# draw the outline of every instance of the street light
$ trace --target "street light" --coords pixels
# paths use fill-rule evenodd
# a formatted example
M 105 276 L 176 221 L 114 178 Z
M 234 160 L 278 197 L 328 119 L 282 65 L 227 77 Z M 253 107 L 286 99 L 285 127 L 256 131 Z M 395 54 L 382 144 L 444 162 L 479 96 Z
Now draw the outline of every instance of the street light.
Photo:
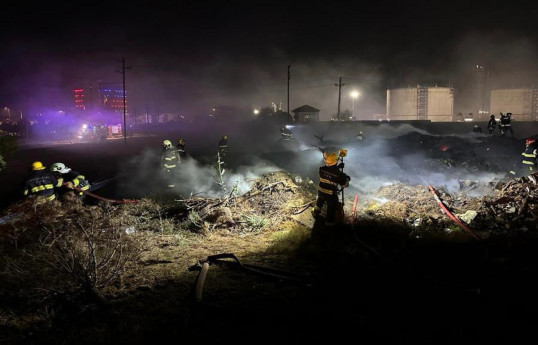
M 482 113 L 486 113 L 485 109 L 485 77 L 486 79 L 485 71 L 485 67 L 482 65 L 478 65 L 477 63 L 476 68 L 477 72 L 478 70 L 478 88 L 477 90 L 478 106 L 479 109 L 478 112 L 480 118 Z
M 361 94 L 357 91 L 355 90 L 351 92 L 350 95 L 352 99 L 352 117 L 354 117 L 354 107 L 355 99 L 357 99 L 360 95 Z

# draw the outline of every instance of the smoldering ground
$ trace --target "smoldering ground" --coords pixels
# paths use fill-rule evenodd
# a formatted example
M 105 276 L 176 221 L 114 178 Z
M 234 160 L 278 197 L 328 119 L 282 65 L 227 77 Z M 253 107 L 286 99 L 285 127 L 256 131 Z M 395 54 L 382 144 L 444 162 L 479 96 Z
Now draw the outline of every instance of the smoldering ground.
M 382 186 L 399 182 L 411 184 L 443 186 L 448 192 L 455 192 L 460 189 L 461 181 L 470 180 L 480 185 L 487 185 L 492 181 L 502 178 L 507 171 L 512 169 L 514 158 L 519 156 L 519 143 L 511 139 L 472 133 L 437 134 L 405 124 L 400 125 L 374 124 L 349 125 L 343 124 L 332 127 L 298 126 L 292 129 L 298 142 L 294 151 L 263 154 L 264 158 L 270 160 L 291 171 L 308 177 L 317 182 L 317 169 L 323 162 L 321 149 L 337 153 L 340 148 L 347 148 L 348 155 L 344 159 L 345 166 L 344 170 L 351 178 L 349 192 L 353 194 L 370 194 Z M 363 132 L 364 140 L 358 141 L 355 136 L 359 130 Z M 476 190 L 469 193 L 484 193 Z M 318 139 L 323 135 L 323 140 Z
M 177 193 L 178 198 L 186 198 L 194 195 L 208 197 L 222 197 L 233 193 L 240 195 L 248 191 L 256 178 L 266 173 L 277 171 L 278 167 L 271 163 L 252 156 L 248 162 L 233 168 L 223 166 L 222 184 L 220 184 L 219 175 L 215 167 L 217 163 L 216 156 L 204 157 L 206 164 L 191 157 L 183 158 L 172 172 L 167 173 L 161 166 L 161 158 L 159 150 L 146 149 L 139 155 L 131 159 L 120 173 L 123 177 L 119 186 L 121 190 L 136 197 L 153 196 L 166 192 Z M 173 189 L 168 189 L 167 185 L 175 185 Z
M 120 189 L 136 197 L 156 195 L 164 191 L 169 182 L 175 185 L 174 191 L 182 197 L 197 195 L 211 197 L 223 196 L 236 188 L 238 195 L 246 192 L 255 179 L 265 173 L 282 169 L 309 178 L 317 184 L 318 168 L 324 164 L 321 150 L 313 146 L 312 142 L 324 145 L 327 152 L 337 152 L 341 148 L 347 148 L 347 155 L 343 160 L 345 164 L 344 170 L 352 179 L 347 193 L 365 195 L 373 194 L 380 186 L 401 182 L 409 184 L 442 186 L 449 192 L 460 191 L 461 181 L 469 180 L 484 186 L 497 179 L 501 179 L 512 166 L 513 157 L 519 155 L 519 143 L 514 140 L 470 133 L 446 135 L 431 134 L 427 131 L 406 124 L 399 126 L 380 126 L 378 131 L 373 128 L 364 127 L 365 140 L 358 142 L 354 136 L 356 128 L 336 128 L 325 129 L 323 144 L 315 141 L 314 133 L 320 133 L 319 129 L 312 127 L 294 128 L 296 139 L 292 142 L 278 142 L 272 131 L 260 132 L 256 140 L 249 133 L 247 141 L 238 133 L 232 133 L 235 149 L 228 158 L 228 166 L 223 176 L 225 190 L 220 186 L 215 168 L 216 156 L 210 153 L 183 160 L 174 174 L 165 174 L 160 165 L 160 153 L 158 149 L 147 149 L 129 161 L 123 168 Z M 259 147 L 264 147 L 264 151 L 258 152 Z M 484 193 L 476 190 L 470 193 Z

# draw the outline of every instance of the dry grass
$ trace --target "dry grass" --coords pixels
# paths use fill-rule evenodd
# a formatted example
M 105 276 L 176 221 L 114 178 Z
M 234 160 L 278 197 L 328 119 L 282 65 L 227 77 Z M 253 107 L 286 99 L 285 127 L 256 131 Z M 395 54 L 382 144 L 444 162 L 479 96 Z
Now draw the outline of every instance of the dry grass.
M 292 175 L 282 172 L 276 172 L 264 176 L 255 182 L 251 191 L 240 197 L 221 199 L 193 198 L 187 200 L 159 202 L 144 198 L 137 204 L 84 206 L 78 203 L 68 204 L 56 202 L 41 204 L 30 201 L 12 206 L 11 211 L 21 215 L 11 226 L 9 236 L 0 240 L 4 253 L 1 260 L 0 283 L 0 323 L 19 330 L 39 322 L 47 323 L 54 318 L 58 293 L 73 296 L 89 291 L 108 301 L 136 296 L 138 291 L 155 291 L 157 287 L 173 284 L 180 285 L 177 292 L 181 301 L 188 299 L 187 293 L 194 282 L 195 274 L 186 270 L 200 259 L 219 253 L 233 253 L 243 261 L 255 264 L 285 265 L 294 262 L 297 266 L 297 250 L 316 250 L 312 234 L 313 221 L 308 209 L 315 196 L 315 186 L 307 182 L 296 183 Z M 437 220 L 442 217 L 436 204 L 428 193 L 418 187 L 398 185 L 392 191 L 388 186 L 381 190 L 377 197 L 391 199 L 374 210 L 360 209 L 356 226 L 374 237 L 386 232 L 400 232 L 401 238 L 407 238 L 408 234 L 420 236 L 443 224 Z M 213 291 L 225 291 L 236 283 L 222 271 L 217 279 L 210 279 Z M 118 242 L 122 245 L 122 253 L 130 252 L 129 260 L 106 261 L 112 252 L 118 251 Z M 404 222 L 404 218 L 423 218 L 423 226 L 415 228 Z M 7 291 L 19 291 L 19 297 L 15 298 Z M 462 234 L 453 231 L 449 236 L 458 237 Z M 65 264 L 69 262 L 79 262 L 74 266 Z M 130 234 L 125 233 L 126 229 L 135 230 Z M 434 212 L 437 218 L 429 217 Z

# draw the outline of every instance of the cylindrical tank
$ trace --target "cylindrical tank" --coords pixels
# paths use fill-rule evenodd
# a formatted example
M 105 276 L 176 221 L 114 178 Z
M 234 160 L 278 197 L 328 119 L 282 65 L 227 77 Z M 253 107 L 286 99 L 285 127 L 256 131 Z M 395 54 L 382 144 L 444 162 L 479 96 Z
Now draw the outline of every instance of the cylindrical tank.
M 490 110 L 491 114 L 499 115 L 500 112 L 506 113 L 508 112 L 512 113 L 512 119 L 522 121 L 532 121 L 536 120 L 537 90 L 530 88 L 515 88 L 513 89 L 497 89 L 491 91 L 490 106 Z
M 428 87 L 420 86 L 415 87 L 387 89 L 387 118 L 393 120 L 429 120 L 433 122 L 449 122 L 453 121 L 453 116 L 454 96 L 453 89 L 448 87 Z

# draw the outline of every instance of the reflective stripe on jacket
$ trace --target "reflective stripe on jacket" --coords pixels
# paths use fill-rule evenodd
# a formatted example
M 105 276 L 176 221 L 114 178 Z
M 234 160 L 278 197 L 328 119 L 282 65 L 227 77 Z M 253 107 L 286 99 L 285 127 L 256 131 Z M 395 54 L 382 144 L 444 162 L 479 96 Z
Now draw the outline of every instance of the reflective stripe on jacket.
M 522 163 L 528 165 L 536 165 L 537 161 L 536 159 L 537 157 L 537 148 L 533 145 L 529 145 L 522 154 L 523 158 Z
M 347 184 L 350 179 L 349 176 L 344 173 L 335 165 L 333 166 L 324 166 L 320 167 L 319 172 L 319 176 L 320 178 L 318 187 L 318 191 L 325 194 L 332 195 L 336 194 L 338 190 L 338 186 L 343 186 Z
M 52 172 L 45 170 L 39 170 L 31 172 L 26 181 L 23 193 L 25 196 L 30 195 L 35 195 L 43 197 L 49 200 L 53 200 L 55 198 L 54 187 L 57 187 L 59 182 L 55 177 Z
M 173 148 L 164 148 L 161 152 L 161 162 L 163 167 L 167 169 L 172 169 L 176 167 L 176 165 L 179 161 L 180 160 L 178 152 Z

